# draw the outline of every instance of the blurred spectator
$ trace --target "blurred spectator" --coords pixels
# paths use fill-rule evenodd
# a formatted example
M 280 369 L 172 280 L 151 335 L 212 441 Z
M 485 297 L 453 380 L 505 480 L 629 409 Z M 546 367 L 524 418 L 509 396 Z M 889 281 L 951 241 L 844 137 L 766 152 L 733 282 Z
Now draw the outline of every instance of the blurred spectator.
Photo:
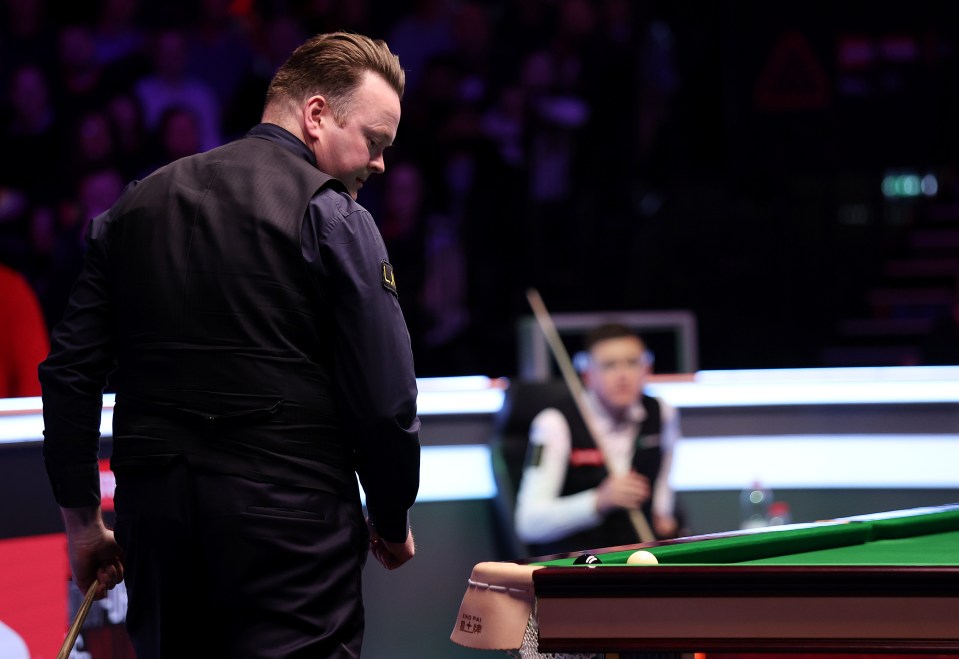
M 240 81 L 232 103 L 222 109 L 224 134 L 232 136 L 244 134 L 251 126 L 259 122 L 267 87 L 276 70 L 287 58 L 293 50 L 309 36 L 298 16 L 286 11 L 281 11 L 267 17 L 262 24 L 252 64 L 244 79 Z M 329 30 L 318 30 L 314 33 L 325 32 Z
M 497 60 L 497 65 L 506 69 L 515 67 L 515 63 L 521 60 L 524 55 L 530 51 L 543 47 L 547 42 L 554 29 L 556 8 L 556 0 L 508 0 L 499 5 L 497 15 L 494 21 L 494 41 L 504 58 Z M 511 62 L 514 67 L 508 67 Z
M 116 142 L 114 125 L 106 111 L 98 109 L 78 115 L 69 138 L 73 148 L 69 157 L 63 159 L 65 168 L 63 179 L 71 186 L 80 178 L 93 171 L 116 165 Z M 72 187 L 62 192 L 66 195 L 72 194 Z
M 388 32 L 387 41 L 400 59 L 406 72 L 407 94 L 415 95 L 422 80 L 428 60 L 438 55 L 449 53 L 454 47 L 450 8 L 452 4 L 446 0 L 413 0 L 412 11 L 395 22 Z
M 90 220 L 109 209 L 119 197 L 125 184 L 124 180 L 120 172 L 114 167 L 105 167 L 99 170 L 91 172 L 81 179 L 78 187 L 76 220 L 78 224 L 79 243 L 83 245 L 83 236 Z
M 161 120 L 160 131 L 162 151 L 161 155 L 167 162 L 200 152 L 201 142 L 199 119 L 190 111 L 182 108 L 174 107 L 168 109 L 164 114 Z
M 445 125 L 449 117 L 461 99 L 459 92 L 461 76 L 455 61 L 448 53 L 431 57 L 425 62 L 420 78 L 420 86 L 416 93 L 409 93 L 404 100 L 404 131 L 417 136 L 416 142 L 407 146 L 407 154 L 416 159 L 424 166 L 428 168 L 438 159 L 437 152 L 438 144 L 441 139 L 439 132 L 441 126 Z
M 94 31 L 95 57 L 103 65 L 119 62 L 131 57 L 138 57 L 143 54 L 146 44 L 146 32 L 137 21 L 140 4 L 139 0 L 101 0 Z
M 0 263 L 0 310 L 4 319 L 0 326 L 0 398 L 40 396 L 40 387 L 37 372 L 38 364 L 46 357 L 49 350 L 48 331 L 36 295 L 24 277 L 16 271 Z
M 425 271 L 422 298 L 429 325 L 422 338 L 425 347 L 420 354 L 424 359 L 462 369 L 466 367 L 465 361 L 472 352 L 472 348 L 465 340 L 471 324 L 471 312 L 468 302 L 468 286 L 467 261 L 462 242 L 462 216 L 450 214 L 435 214 L 430 216 L 427 231 L 425 255 Z
M 451 52 L 460 69 L 459 97 L 470 102 L 486 101 L 491 91 L 489 87 L 493 77 L 492 67 L 491 42 L 492 31 L 489 7 L 475 0 L 468 0 L 457 5 L 452 14 L 452 22 L 453 46 Z
M 58 37 L 58 68 L 56 72 L 55 101 L 58 107 L 70 108 L 71 113 L 83 113 L 98 109 L 103 99 L 109 92 L 104 75 L 104 65 L 98 60 L 92 27 L 82 23 L 71 23 L 61 27 Z
M 498 357 L 508 353 L 500 342 L 505 332 L 512 343 L 507 291 L 515 284 L 518 243 L 503 237 L 515 233 L 519 203 L 516 195 L 517 183 L 499 157 L 496 147 L 482 131 L 482 114 L 477 106 L 463 99 L 453 99 L 446 117 L 439 119 L 434 131 L 436 140 L 425 171 L 430 187 L 431 210 L 426 219 L 426 267 L 424 287 L 424 307 L 428 315 L 429 326 L 423 338 L 426 356 L 442 368 L 462 373 L 494 373 L 498 360 L 477 352 L 476 346 L 481 344 Z
M 469 162 L 471 185 L 461 207 L 460 242 L 466 253 L 464 267 L 468 282 L 467 302 L 471 315 L 470 335 L 467 344 L 473 364 L 465 367 L 464 373 L 485 373 L 492 376 L 512 372 L 516 365 L 515 319 L 529 310 L 521 293 L 529 280 L 521 277 L 528 254 L 517 230 L 526 220 L 526 209 L 524 204 L 525 182 L 504 163 L 495 145 L 481 130 L 481 115 L 470 112 L 469 133 L 461 134 L 453 162 Z M 477 353 L 475 345 L 484 345 L 484 352 Z
M 111 121 L 115 138 L 115 153 L 116 163 L 123 174 L 125 180 L 130 180 L 143 171 L 152 158 L 148 151 L 148 138 L 139 101 L 132 92 L 119 92 L 107 101 L 106 109 Z
M 671 102 L 680 89 L 681 83 L 674 36 L 669 23 L 651 16 L 643 16 L 642 29 L 633 39 L 639 44 L 640 66 L 640 78 L 637 85 L 640 94 L 639 131 L 637 143 L 638 150 L 644 157 L 641 173 L 646 176 L 653 176 L 658 169 L 660 176 L 665 170 L 656 159 L 661 157 L 660 151 L 663 147 L 663 132 L 671 113 Z M 619 7 L 624 3 L 611 1 Z M 632 6 L 627 2 L 626 7 Z
M 425 261 L 425 194 L 423 174 L 418 164 L 408 159 L 389 163 L 387 170 L 388 174 L 384 177 L 381 207 L 375 214 L 397 278 L 399 294 L 398 298 L 407 323 L 419 372 L 421 355 L 425 354 L 420 345 L 427 324 L 423 306 L 423 288 Z
M 251 72 L 254 59 L 254 49 L 251 34 L 251 27 L 229 10 L 233 0 L 201 0 L 200 5 L 200 14 L 187 33 L 188 57 L 187 70 L 189 74 L 209 86 L 216 95 L 219 107 L 224 108 L 234 101 L 241 84 Z
M 589 118 L 582 130 L 575 175 L 580 208 L 588 208 L 595 221 L 587 223 L 578 222 L 583 256 L 594 260 L 584 266 L 579 277 L 584 289 L 594 291 L 593 304 L 598 308 L 615 307 L 622 299 L 632 297 L 631 286 L 649 300 L 653 290 L 663 290 L 636 276 L 635 263 L 645 262 L 647 271 L 656 271 L 649 255 L 663 253 L 651 245 L 661 241 L 649 233 L 662 227 L 663 209 L 678 150 L 670 139 L 668 117 L 680 84 L 671 28 L 654 13 L 654 3 L 625 0 L 602 0 L 596 3 L 596 30 L 594 36 L 582 44 L 583 90 L 590 107 Z M 614 167 L 607 166 L 611 162 L 610 145 L 621 143 L 630 145 L 616 154 Z M 630 282 L 625 289 L 608 287 L 610 281 Z M 607 93 L 612 88 L 619 90 L 615 95 Z
M 457 373 L 495 372 L 497 360 L 487 361 L 476 345 L 498 346 L 499 335 L 507 325 L 506 314 L 490 315 L 477 324 L 473 306 L 487 313 L 503 298 L 504 282 L 512 273 L 499 267 L 512 248 L 501 243 L 511 221 L 510 183 L 493 179 L 500 170 L 492 148 L 478 131 L 478 117 L 466 107 L 455 109 L 438 132 L 440 136 L 429 169 L 406 155 L 388 167 L 381 207 L 377 209 L 381 230 L 401 286 L 400 301 L 414 345 L 418 372 L 425 377 Z M 474 277 L 482 262 L 488 264 L 488 271 Z M 492 285 L 500 288 L 477 291 L 477 285 Z M 487 194 L 497 184 L 498 195 Z M 426 189 L 427 179 L 433 183 Z
M 178 106 L 189 109 L 195 114 L 199 122 L 201 152 L 221 144 L 221 128 L 220 107 L 214 92 L 209 85 L 188 73 L 188 42 L 184 31 L 178 28 L 162 28 L 155 33 L 153 43 L 153 71 L 136 83 L 135 90 L 144 114 L 144 121 L 148 131 L 154 131 L 159 128 L 163 112 L 171 107 Z
M 96 19 L 92 27 L 95 59 L 102 68 L 103 85 L 108 96 L 127 92 L 138 79 L 148 73 L 151 65 L 148 53 L 148 36 L 146 28 L 140 21 L 141 9 L 141 0 L 101 0 Z
M 463 368 L 470 356 L 463 340 L 470 324 L 470 312 L 467 302 L 466 254 L 461 243 L 460 217 L 430 209 L 424 196 L 424 174 L 418 164 L 408 160 L 389 165 L 384 184 L 382 207 L 378 212 L 381 232 L 395 270 L 400 293 L 399 298 L 411 337 L 419 375 L 427 377 L 441 373 L 450 368 Z M 444 195 L 431 194 L 429 204 L 436 204 Z
M 353 0 L 346 2 L 339 0 L 303 0 L 299 11 L 300 21 L 311 35 L 340 29 L 367 33 L 380 38 L 384 32 L 383 25 L 390 25 L 397 10 L 403 10 L 399 3 L 377 3 L 374 13 L 370 5 L 370 0 Z
M 278 68 L 289 56 L 298 44 L 298 40 L 308 35 L 299 21 L 294 15 L 287 13 L 280 13 L 266 22 L 264 32 L 264 42 L 258 54 L 254 71 L 263 79 L 270 80 Z M 264 91 L 269 84 L 263 84 Z
M 496 144 L 499 155 L 505 163 L 519 171 L 526 165 L 526 157 L 524 141 L 526 115 L 527 111 L 525 93 L 519 84 L 511 83 L 499 88 L 496 97 L 483 116 L 482 127 L 484 134 Z
M 529 106 L 533 116 L 529 124 L 531 157 L 530 162 L 530 196 L 534 206 L 565 203 L 576 189 L 572 179 L 579 151 L 581 130 L 587 123 L 590 113 L 590 104 L 585 95 L 584 50 L 595 29 L 595 18 L 592 5 L 584 0 L 561 0 L 560 17 L 556 32 L 547 46 L 530 54 L 524 62 L 523 79 L 527 91 Z
M 81 269 L 84 253 L 84 232 L 91 219 L 105 210 L 118 198 L 125 181 L 117 168 L 108 167 L 87 173 L 77 182 L 70 198 L 59 205 L 55 212 L 45 207 L 34 212 L 31 221 L 31 243 L 34 261 L 38 266 L 32 277 L 41 303 L 48 327 L 52 327 L 60 320 L 73 284 Z
M 42 193 L 46 182 L 44 175 L 53 163 L 52 156 L 60 151 L 63 142 L 57 126 L 57 114 L 54 108 L 48 77 L 40 67 L 32 64 L 24 64 L 14 71 L 9 88 L 9 109 L 2 128 L 3 156 L 0 160 L 0 185 L 10 186 L 30 195 Z
M 75 238 L 62 230 L 57 212 L 51 206 L 39 206 L 30 213 L 29 240 L 30 268 L 27 272 L 28 277 L 36 291 L 46 326 L 51 329 L 60 318 L 70 289 L 79 270 L 82 256 L 82 246 L 76 243 Z
M 190 109 L 176 106 L 172 106 L 166 109 L 161 117 L 159 126 L 152 137 L 152 141 L 155 145 L 150 151 L 153 157 L 152 161 L 138 177 L 142 177 L 159 167 L 185 156 L 201 152 L 201 138 L 199 121 L 197 117 Z
M 49 193 L 49 184 L 60 177 L 51 177 L 51 171 L 57 166 L 53 155 L 62 153 L 62 143 L 46 75 L 40 67 L 25 63 L 15 70 L 9 84 L 8 102 L 0 129 L 0 142 L 2 149 L 0 160 L 0 258 L 20 272 L 29 270 L 27 241 L 29 218 L 34 204 Z
M 578 226 L 574 195 L 578 192 L 574 180 L 574 167 L 579 153 L 580 135 L 588 119 L 590 108 L 585 98 L 575 90 L 563 83 L 562 62 L 558 61 L 549 50 L 539 50 L 529 54 L 522 63 L 521 78 L 527 115 L 524 130 L 525 134 L 527 185 L 526 197 L 528 209 L 522 240 L 528 251 L 528 273 L 533 279 L 530 283 L 549 295 L 549 285 L 555 285 L 569 295 L 576 290 L 568 281 L 575 273 L 571 266 L 579 261 L 574 252 L 583 247 L 579 233 L 587 227 Z
M 373 15 L 381 12 L 382 8 L 378 7 L 376 12 L 372 12 L 369 0 L 351 0 L 348 2 L 340 2 L 338 7 L 339 29 L 358 31 L 362 32 L 368 30 L 377 35 L 381 34 L 379 27 L 373 24 Z
M 590 103 L 590 118 L 585 130 L 583 160 L 584 190 L 593 191 L 588 204 L 601 212 L 606 224 L 635 225 L 637 218 L 654 215 L 663 203 L 663 189 L 668 166 L 664 136 L 672 99 L 679 90 L 679 78 L 671 28 L 652 13 L 651 3 L 626 0 L 603 0 L 597 7 L 597 31 L 595 37 L 585 44 L 583 51 L 585 91 Z M 602 165 L 609 159 L 609 144 L 626 138 L 633 147 L 620 154 L 620 166 L 608 169 Z M 615 87 L 621 91 L 615 95 L 608 94 L 608 90 Z
M 56 29 L 49 20 L 47 0 L 3 0 L 3 14 L 0 18 L 0 80 L 13 70 L 26 64 L 34 64 L 46 70 L 52 70 L 56 63 Z
M 24 193 L 20 190 L 0 185 L 0 259 L 8 262 L 18 269 L 29 267 L 27 262 L 28 253 L 26 249 L 26 223 L 29 216 L 30 206 Z

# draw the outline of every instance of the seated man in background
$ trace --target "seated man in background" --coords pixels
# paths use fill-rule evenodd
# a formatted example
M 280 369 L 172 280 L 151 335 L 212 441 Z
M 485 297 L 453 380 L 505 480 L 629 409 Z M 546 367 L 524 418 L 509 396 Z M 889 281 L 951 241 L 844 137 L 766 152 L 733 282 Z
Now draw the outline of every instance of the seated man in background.
M 527 457 L 517 495 L 515 522 L 517 535 L 535 556 L 637 543 L 643 540 L 630 518 L 630 510 L 641 510 L 658 540 L 677 536 L 679 529 L 673 492 L 669 482 L 673 446 L 680 435 L 678 415 L 673 407 L 644 393 L 646 377 L 651 372 L 652 358 L 642 339 L 626 326 L 611 323 L 597 326 L 584 339 L 588 363 L 583 371 L 585 408 L 591 413 L 590 424 L 585 423 L 572 397 L 563 409 L 553 407 L 543 410 L 532 420 Z

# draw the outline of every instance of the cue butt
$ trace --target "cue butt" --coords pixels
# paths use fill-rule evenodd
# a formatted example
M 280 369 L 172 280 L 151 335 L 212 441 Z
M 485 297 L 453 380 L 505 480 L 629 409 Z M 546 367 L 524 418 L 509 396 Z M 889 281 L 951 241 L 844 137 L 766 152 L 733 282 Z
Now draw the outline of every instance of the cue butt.
M 84 598 L 76 614 L 58 654 L 56 659 L 67 659 L 70 655 L 77 637 L 94 600 L 99 583 L 96 579 L 88 589 Z

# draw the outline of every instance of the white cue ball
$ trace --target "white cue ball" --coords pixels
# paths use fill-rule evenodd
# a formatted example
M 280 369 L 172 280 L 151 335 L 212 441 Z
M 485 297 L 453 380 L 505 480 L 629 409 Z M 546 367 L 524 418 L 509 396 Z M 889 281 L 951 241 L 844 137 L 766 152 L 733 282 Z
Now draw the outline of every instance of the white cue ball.
M 657 558 L 651 552 L 644 550 L 640 550 L 633 553 L 628 557 L 627 562 L 628 565 L 653 565 L 658 564 Z

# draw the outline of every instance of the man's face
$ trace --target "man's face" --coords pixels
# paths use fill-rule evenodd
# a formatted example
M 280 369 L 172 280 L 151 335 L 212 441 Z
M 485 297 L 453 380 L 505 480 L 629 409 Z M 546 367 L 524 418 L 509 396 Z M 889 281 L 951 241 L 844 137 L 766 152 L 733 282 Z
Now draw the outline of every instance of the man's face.
M 393 144 L 400 119 L 400 100 L 393 88 L 378 75 L 367 73 L 355 92 L 351 111 L 345 114 L 342 123 L 337 122 L 329 105 L 324 105 L 320 115 L 320 122 L 313 148 L 319 169 L 344 183 L 353 199 L 357 198 L 358 191 L 370 175 L 386 171 L 383 155 L 386 148 Z
M 635 337 L 620 337 L 603 340 L 594 345 L 590 351 L 590 360 L 586 375 L 586 385 L 595 392 L 601 402 L 612 412 L 621 411 L 638 400 L 642 392 L 648 372 L 642 341 Z

